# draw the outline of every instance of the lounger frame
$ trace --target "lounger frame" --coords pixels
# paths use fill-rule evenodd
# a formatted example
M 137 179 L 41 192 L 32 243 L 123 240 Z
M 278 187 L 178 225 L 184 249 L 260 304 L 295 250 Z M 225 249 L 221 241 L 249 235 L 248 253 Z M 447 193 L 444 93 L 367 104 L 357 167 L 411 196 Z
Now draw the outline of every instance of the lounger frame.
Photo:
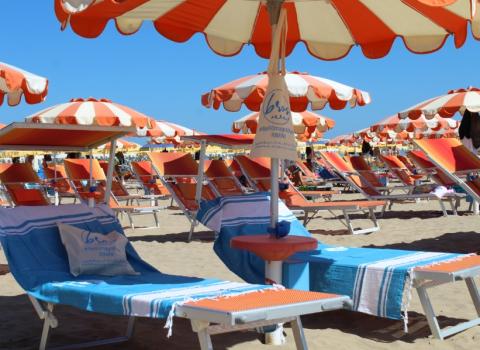
M 190 319 L 193 331 L 197 333 L 201 350 L 213 350 L 211 335 L 220 334 L 244 330 L 258 329 L 262 327 L 286 323 L 290 323 L 293 331 L 295 343 L 298 350 L 308 350 L 300 315 L 316 313 L 340 309 L 349 309 L 351 305 L 350 297 L 332 295 L 331 297 L 308 302 L 292 303 L 274 307 L 261 307 L 250 310 L 230 312 L 214 310 L 186 304 L 177 306 L 175 310 L 175 316 Z M 58 327 L 59 323 L 54 313 L 54 303 L 45 303 L 29 295 L 30 300 L 39 318 L 44 321 L 40 343 L 39 350 L 81 349 L 97 346 L 127 342 L 133 337 L 136 317 L 132 316 L 128 317 L 127 327 L 123 336 L 51 348 L 48 346 L 50 330 Z

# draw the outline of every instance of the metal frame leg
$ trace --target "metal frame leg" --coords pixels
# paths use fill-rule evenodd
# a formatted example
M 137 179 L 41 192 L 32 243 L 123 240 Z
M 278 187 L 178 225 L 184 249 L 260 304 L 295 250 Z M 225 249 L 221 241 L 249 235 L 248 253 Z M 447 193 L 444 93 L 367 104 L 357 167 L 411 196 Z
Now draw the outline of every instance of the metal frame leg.
M 187 242 L 191 242 L 193 235 L 196 224 L 196 222 L 194 219 L 191 223 L 190 230 L 188 235 Z
M 427 288 L 420 286 L 416 288 L 422 306 L 425 312 L 428 323 L 433 336 L 438 339 L 444 340 L 434 311 L 434 310 L 427 292 Z
M 439 201 L 444 218 L 445 217 L 449 216 L 448 215 L 447 210 L 446 212 L 446 208 L 443 201 L 441 200 L 443 199 L 439 199 Z
M 306 340 L 303 330 L 303 328 L 300 316 L 297 316 L 294 320 L 290 322 L 292 329 L 295 341 L 296 347 L 299 350 L 308 350 L 308 346 Z
M 209 323 L 204 321 L 195 320 L 191 320 L 191 323 L 193 331 L 197 333 L 198 338 L 201 350 L 213 350 L 213 347 L 210 335 L 208 331 Z
M 480 294 L 473 277 L 471 277 L 465 279 L 466 284 L 471 297 L 473 302 L 478 316 L 480 316 Z
M 157 211 L 154 211 L 153 214 L 155 222 L 155 226 L 158 227 L 159 227 L 159 220 Z

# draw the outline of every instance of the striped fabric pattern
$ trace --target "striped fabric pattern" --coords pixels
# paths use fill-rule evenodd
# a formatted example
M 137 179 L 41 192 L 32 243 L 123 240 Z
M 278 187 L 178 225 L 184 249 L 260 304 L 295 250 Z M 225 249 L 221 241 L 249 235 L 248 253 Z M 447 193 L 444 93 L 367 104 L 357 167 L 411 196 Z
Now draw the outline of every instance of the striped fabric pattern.
M 134 142 L 123 139 L 120 139 L 116 140 L 116 149 L 126 151 L 137 150 L 141 148 L 141 145 L 138 144 Z M 109 150 L 110 148 L 110 143 L 108 143 L 98 147 L 99 150 Z
M 359 46 L 366 57 L 379 58 L 388 54 L 395 40 L 400 37 L 408 50 L 417 53 L 427 53 L 440 49 L 451 34 L 456 47 L 462 46 L 466 40 L 469 22 L 475 12 L 475 0 L 356 0 L 333 0 L 325 1 L 303 0 L 284 1 L 282 6 L 287 10 L 288 32 L 286 38 L 286 53 L 290 54 L 298 43 L 302 41 L 313 56 L 327 60 L 339 59 L 347 55 L 354 46 Z M 252 45 L 259 56 L 268 59 L 271 49 L 271 28 L 265 0 L 240 1 L 236 0 L 133 0 L 116 1 L 103 0 L 55 0 L 56 14 L 64 29 L 68 24 L 79 35 L 91 38 L 99 36 L 110 20 L 114 20 L 119 32 L 126 35 L 137 32 L 145 21 L 152 22 L 157 31 L 168 39 L 178 42 L 185 42 L 198 33 L 203 33 L 209 46 L 218 54 L 228 56 L 238 54 L 245 44 Z M 473 24 L 472 29 L 475 36 L 480 37 L 479 27 Z
M 480 89 L 475 87 L 471 87 L 463 89 L 451 90 L 446 94 L 438 96 L 427 100 L 406 109 L 398 114 L 398 118 L 405 119 L 407 118 L 417 120 L 424 115 L 428 119 L 435 118 L 437 114 L 444 118 L 451 118 L 459 111 L 462 115 L 466 109 L 467 110 L 473 113 L 480 112 Z
M 442 130 L 451 131 L 458 129 L 460 123 L 456 120 L 442 118 L 437 115 L 429 119 L 422 115 L 417 119 L 413 120 L 407 119 L 400 119 L 397 114 L 392 116 L 388 117 L 377 123 L 373 124 L 370 128 L 371 132 L 393 131 L 398 133 L 402 131 L 413 132 L 434 132 Z
M 78 98 L 70 100 L 70 102 L 64 103 L 50 107 L 35 113 L 25 118 L 25 122 L 38 123 L 65 124 L 84 125 L 119 126 L 126 126 L 124 127 L 136 126 L 140 134 L 146 130 L 153 127 L 154 120 L 146 115 L 131 108 L 111 101 L 107 99 L 100 99 L 90 98 L 86 99 Z
M 46 78 L 32 74 L 19 68 L 0 62 L 0 105 L 2 105 L 6 95 L 8 105 L 13 106 L 18 105 L 20 102 L 23 95 L 25 100 L 29 104 L 34 104 L 42 102 L 45 100 L 48 90 L 48 81 Z
M 299 112 L 301 113 L 292 112 L 292 121 L 294 133 L 296 134 L 297 138 L 311 139 L 313 137 L 318 138 L 322 137 L 323 133 L 333 128 L 335 124 L 335 121 L 331 119 L 309 111 Z M 245 134 L 256 134 L 260 112 L 254 112 L 233 122 L 232 127 L 232 131 L 236 133 L 241 132 Z
M 370 95 L 366 92 L 325 78 L 309 75 L 308 73 L 294 72 L 288 72 L 285 76 L 285 80 L 290 99 L 290 107 L 293 112 L 304 112 L 309 105 L 314 110 L 319 110 L 324 108 L 328 104 L 333 109 L 343 109 L 347 105 L 352 107 L 358 104 L 362 106 L 371 102 Z M 243 104 L 249 109 L 253 111 L 258 111 L 265 95 L 268 84 L 268 75 L 264 72 L 257 74 L 244 77 L 225 84 L 214 89 L 202 96 L 202 104 L 209 108 L 219 109 L 221 105 L 228 111 L 234 112 L 239 111 Z
M 174 123 L 163 120 L 156 120 L 153 128 L 147 131 L 147 136 L 150 136 L 153 143 L 160 144 L 169 143 L 178 144 L 182 143 L 181 137 L 184 136 L 205 135 L 205 133 Z

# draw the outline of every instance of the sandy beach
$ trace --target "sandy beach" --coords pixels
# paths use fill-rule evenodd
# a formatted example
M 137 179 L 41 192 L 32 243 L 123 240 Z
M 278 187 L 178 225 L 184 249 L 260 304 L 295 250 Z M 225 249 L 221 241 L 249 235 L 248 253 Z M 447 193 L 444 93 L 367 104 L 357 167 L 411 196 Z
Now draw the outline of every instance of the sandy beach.
M 463 213 L 467 207 L 464 202 L 459 216 L 442 217 L 435 202 L 423 202 L 415 204 L 397 204 L 380 221 L 381 231 L 366 236 L 352 236 L 347 234 L 340 222 L 327 213 L 309 223 L 309 228 L 316 238 L 326 243 L 348 246 L 363 246 L 449 252 L 472 253 L 480 251 L 480 235 L 478 231 L 478 217 Z M 303 318 L 307 340 L 311 349 L 433 349 L 476 349 L 480 336 L 480 326 L 441 341 L 429 338 L 429 330 L 417 297 L 414 292 L 410 309 L 409 334 L 403 333 L 403 322 L 383 319 L 346 311 L 339 311 L 313 315 Z M 163 272 L 202 277 L 215 277 L 230 280 L 239 279 L 225 267 L 212 250 L 214 233 L 202 227 L 198 227 L 192 243 L 185 243 L 189 225 L 179 210 L 165 210 L 161 215 L 161 228 L 125 230 L 133 245 L 144 259 Z M 37 349 L 42 326 L 25 294 L 9 273 L 0 277 L 0 349 Z M 126 319 L 82 312 L 73 308 L 61 306 L 56 310 L 61 325 L 51 333 L 51 345 L 61 344 L 115 336 L 124 330 Z M 173 336 L 167 339 L 163 320 L 139 319 L 136 324 L 135 335 L 130 342 L 113 346 L 102 347 L 102 349 L 193 349 L 198 347 L 196 335 L 191 330 L 190 323 L 182 319 L 175 319 Z M 431 290 L 431 295 L 442 324 L 452 324 L 474 317 L 475 312 L 464 284 L 460 282 Z M 287 328 L 287 344 L 283 347 L 264 346 L 254 332 L 235 333 L 212 337 L 215 349 L 294 349 L 292 332 Z M 137 225 L 153 225 L 152 216 L 135 217 Z M 6 263 L 2 253 L 0 263 Z M 355 195 L 341 195 L 350 199 Z M 357 225 L 361 225 L 363 220 L 356 220 Z

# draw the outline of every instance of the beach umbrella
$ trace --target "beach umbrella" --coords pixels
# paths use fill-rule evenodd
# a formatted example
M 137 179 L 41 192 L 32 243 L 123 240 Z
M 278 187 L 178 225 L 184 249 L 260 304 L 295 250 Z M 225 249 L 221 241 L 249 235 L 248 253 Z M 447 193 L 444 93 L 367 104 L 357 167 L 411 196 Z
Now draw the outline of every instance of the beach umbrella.
M 471 0 L 401 0 L 379 1 L 357 0 L 348 1 L 342 0 L 319 1 L 315 0 L 253 0 L 249 1 L 185 0 L 125 0 L 121 1 L 105 0 L 55 0 L 56 14 L 64 29 L 68 24 L 76 34 L 93 39 L 101 34 L 110 20 L 115 20 L 115 26 L 120 33 L 127 35 L 136 33 L 144 22 L 152 22 L 156 30 L 165 37 L 176 42 L 184 42 L 190 39 L 197 33 L 203 33 L 210 48 L 220 55 L 231 56 L 239 53 L 244 45 L 251 45 L 262 58 L 270 58 L 272 43 L 272 25 L 277 24 L 280 8 L 285 9 L 288 28 L 285 38 L 285 55 L 289 55 L 297 44 L 302 42 L 313 56 L 327 60 L 340 59 L 347 55 L 354 46 L 359 46 L 364 55 L 370 58 L 379 58 L 388 54 L 396 38 L 400 38 L 408 50 L 417 53 L 430 53 L 442 47 L 447 37 L 452 34 L 456 48 L 462 46 L 466 39 L 468 25 L 476 4 Z M 479 26 L 472 26 L 474 36 L 479 37 Z
M 404 119 L 408 118 L 413 120 L 417 120 L 423 116 L 428 119 L 434 118 L 437 114 L 444 118 L 452 118 L 458 111 L 462 114 L 467 110 L 473 113 L 480 112 L 480 89 L 475 87 L 469 87 L 465 89 L 449 90 L 447 94 L 432 98 L 406 109 L 403 111 L 398 113 L 399 118 Z
M 153 129 L 148 130 L 146 136 L 149 136 L 151 138 L 151 142 L 155 144 L 166 144 L 171 143 L 175 145 L 179 145 L 185 143 L 180 137 L 186 136 L 205 135 L 205 133 L 174 123 L 163 120 L 155 121 Z
M 350 146 L 354 143 L 356 142 L 356 138 L 354 135 L 350 134 L 342 134 L 344 135 L 339 135 L 329 140 L 326 144 L 328 146 L 339 146 L 343 145 L 346 146 Z
M 147 130 L 154 127 L 154 120 L 146 115 L 131 108 L 111 101 L 107 99 L 101 99 L 89 98 L 85 99 L 77 98 L 69 101 L 69 102 L 49 107 L 33 114 L 25 118 L 25 122 L 38 123 L 68 124 L 75 125 L 90 125 L 113 126 L 135 126 L 139 136 L 146 134 Z
M 5 63 L 0 62 L 0 105 L 2 104 L 6 95 L 8 105 L 14 106 L 19 104 L 23 94 L 25 101 L 29 104 L 36 104 L 44 101 L 48 91 L 48 79 L 33 74 Z
M 129 141 L 125 139 L 117 139 L 116 142 L 116 148 L 117 150 L 126 151 L 135 151 L 140 149 L 141 147 L 142 146 L 134 142 Z M 98 147 L 97 149 L 106 151 L 110 149 L 112 144 L 108 143 Z
M 285 75 L 285 80 L 288 91 L 290 106 L 291 110 L 295 112 L 303 112 L 309 107 L 314 110 L 319 110 L 324 108 L 327 104 L 333 109 L 342 109 L 347 105 L 351 106 L 368 104 L 371 100 L 367 92 L 324 78 L 313 76 L 307 73 L 295 72 L 287 72 Z M 265 96 L 269 80 L 267 72 L 263 72 L 255 75 L 246 76 L 213 89 L 202 96 L 202 103 L 205 107 L 219 109 L 222 104 L 226 111 L 234 112 L 239 111 L 243 104 L 249 109 L 253 111 L 259 111 Z
M 305 111 L 300 113 L 292 112 L 292 119 L 293 129 L 296 135 L 299 136 L 308 138 L 312 136 L 319 137 L 323 133 L 331 129 L 335 126 L 335 121 L 331 119 L 309 111 Z M 258 112 L 253 112 L 233 122 L 232 127 L 232 131 L 235 133 L 255 134 L 257 130 L 260 113 Z
M 388 117 L 377 123 L 373 124 L 369 129 L 373 132 L 379 132 L 391 130 L 397 132 L 406 131 L 410 132 L 419 131 L 428 131 L 451 130 L 459 128 L 459 121 L 452 119 L 448 119 L 442 118 L 435 114 L 431 120 L 422 115 L 417 119 L 413 120 L 409 119 L 400 119 L 397 114 L 392 116 Z

